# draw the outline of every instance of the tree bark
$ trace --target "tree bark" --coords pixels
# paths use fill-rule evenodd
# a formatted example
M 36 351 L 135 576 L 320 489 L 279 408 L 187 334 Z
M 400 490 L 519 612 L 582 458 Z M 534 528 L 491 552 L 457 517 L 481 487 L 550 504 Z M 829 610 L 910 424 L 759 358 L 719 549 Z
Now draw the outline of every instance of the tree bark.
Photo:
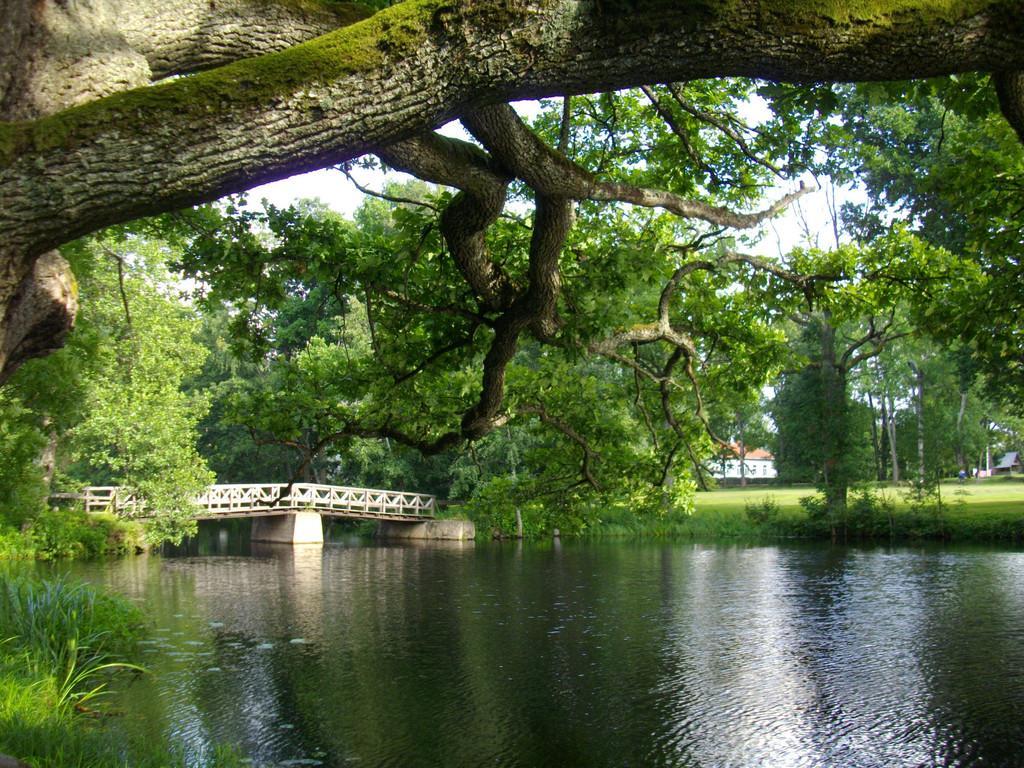
M 836 329 L 832 322 L 831 312 L 824 310 L 821 317 L 821 334 L 820 338 L 821 366 L 820 370 L 822 391 L 822 457 L 823 479 L 826 501 L 834 525 L 837 520 L 845 519 L 848 488 L 848 477 L 844 466 L 847 440 L 846 370 L 837 362 L 836 341 Z
M 889 397 L 889 410 L 888 433 L 891 465 L 892 471 L 892 484 L 897 487 L 901 480 L 897 449 L 896 436 L 896 412 L 894 399 Z
M 0 135 L 0 190 L 5 204 L 0 224 L 8 244 L 33 256 L 70 238 L 112 223 L 205 201 L 285 176 L 349 159 L 423 129 L 434 127 L 473 106 L 521 98 L 622 87 L 652 81 L 735 75 L 790 80 L 892 79 L 1024 64 L 1024 38 L 1015 2 L 986 2 L 939 19 L 927 3 L 898 12 L 864 12 L 863 17 L 836 20 L 788 3 L 743 2 L 695 7 L 689 3 L 651 3 L 641 12 L 568 2 L 474 3 L 410 0 L 381 12 L 367 22 L 346 27 L 306 44 L 151 88 L 132 91 L 32 123 L 6 125 Z
M 83 105 L 31 121 L 0 123 L 0 317 L 7 317 L 15 294 L 42 252 L 107 225 L 207 201 L 277 179 L 350 159 L 441 124 L 476 107 L 507 101 L 703 77 L 752 76 L 783 80 L 899 79 L 973 70 L 1024 70 L 1024 33 L 1018 0 L 971 0 L 944 11 L 928 0 L 862 4 L 827 12 L 788 0 L 742 0 L 730 3 L 617 3 L 558 0 L 499 1 L 409 0 L 299 46 L 290 43 L 356 17 L 332 14 L 330 3 L 178 0 L 162 6 L 134 0 L 98 0 L 89 4 L 42 0 L 22 4 L 3 21 L 0 78 L 4 115 L 27 117 L 88 99 Z M 204 69 L 239 56 L 284 48 L 154 87 L 117 92 L 167 75 Z M 139 34 L 153 24 L 159 32 Z
M 58 444 L 58 436 L 56 428 L 51 417 L 45 415 L 42 421 L 43 430 L 47 437 L 47 441 L 39 457 L 39 464 L 42 471 L 44 488 L 49 492 L 51 488 L 56 468 L 56 460 Z
M 369 12 L 356 5 L 308 0 L 303 3 L 276 3 L 259 0 L 172 0 L 157 4 L 127 0 L 94 0 L 88 4 L 47 0 L 24 2 L 13 1 L 0 17 L 0 121 L 36 118 L 172 75 L 192 72 L 246 57 L 283 49 L 366 17 Z M 69 266 L 54 250 L 46 253 L 40 262 L 0 239 L 0 385 L 26 360 L 59 348 L 72 327 L 77 309 L 77 297 Z M 0 145 L 8 134 L 11 126 L 0 122 Z M 0 209 L 7 202 L 0 191 Z
M 0 33 L 0 119 L 30 119 L 171 76 L 190 73 L 290 47 L 368 17 L 370 12 L 359 5 L 311 0 L 300 2 L 268 2 L 261 0 L 167 0 L 157 3 L 134 0 L 91 0 L 87 3 L 52 0 L 12 1 Z
M 915 377 L 914 405 L 917 425 L 918 480 L 919 485 L 922 489 L 926 485 L 925 433 L 923 399 L 924 395 L 924 371 L 912 361 L 907 361 Z
M 959 470 L 967 471 L 967 465 L 965 445 L 965 439 L 963 427 L 968 401 L 968 392 L 961 389 L 960 396 L 960 401 L 956 423 L 956 458 Z
M 31 272 L 20 279 L 8 301 L 0 330 L 0 385 L 25 361 L 44 355 L 61 347 L 67 334 L 72 328 L 77 310 L 77 286 L 68 264 L 56 251 L 48 251 L 31 265 Z
M 996 89 L 1002 111 L 1007 120 L 1016 132 L 1020 140 L 1024 143 L 1024 71 L 998 73 L 995 78 Z
M 868 392 L 868 402 L 871 415 L 871 429 L 872 445 L 876 472 L 875 473 L 876 480 L 881 481 L 885 480 L 885 459 L 883 441 L 883 436 L 886 416 L 883 403 L 880 409 L 880 414 L 876 415 L 876 409 L 874 397 Z M 881 431 L 879 423 L 879 416 L 881 421 Z

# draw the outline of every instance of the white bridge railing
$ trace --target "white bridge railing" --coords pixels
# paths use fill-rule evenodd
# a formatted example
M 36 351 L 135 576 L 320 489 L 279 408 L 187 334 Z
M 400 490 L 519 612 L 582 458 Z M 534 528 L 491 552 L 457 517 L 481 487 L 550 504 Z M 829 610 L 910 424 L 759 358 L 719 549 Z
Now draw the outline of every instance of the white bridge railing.
M 212 486 L 194 500 L 200 509 L 197 518 L 237 517 L 283 513 L 297 511 L 313 511 L 329 515 L 372 518 L 433 518 L 436 497 L 426 494 L 303 483 L 279 484 L 229 484 Z M 130 517 L 145 516 L 144 503 L 117 486 L 95 486 L 85 488 L 82 497 L 86 512 L 112 511 Z

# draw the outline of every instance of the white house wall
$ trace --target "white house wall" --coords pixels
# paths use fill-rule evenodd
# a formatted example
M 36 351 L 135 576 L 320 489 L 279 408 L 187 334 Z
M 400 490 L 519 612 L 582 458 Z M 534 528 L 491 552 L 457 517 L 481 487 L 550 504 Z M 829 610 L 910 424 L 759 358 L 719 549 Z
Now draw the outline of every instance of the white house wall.
M 772 479 L 778 477 L 775 469 L 773 460 L 757 459 L 749 459 L 744 462 L 745 467 L 745 478 L 750 479 Z M 741 462 L 737 459 L 718 462 L 714 476 L 718 479 L 740 479 L 744 476 L 741 472 Z

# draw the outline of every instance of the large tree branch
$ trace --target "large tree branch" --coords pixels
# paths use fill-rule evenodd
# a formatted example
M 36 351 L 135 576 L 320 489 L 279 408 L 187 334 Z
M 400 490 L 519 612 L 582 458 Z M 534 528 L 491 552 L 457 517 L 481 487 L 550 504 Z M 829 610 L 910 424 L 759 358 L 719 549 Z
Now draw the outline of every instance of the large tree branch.
M 656 92 L 649 86 L 642 86 L 641 89 L 651 103 L 655 110 L 679 141 L 686 153 L 697 167 L 706 174 L 713 184 L 717 185 L 721 184 L 721 179 L 713 167 L 709 165 L 693 145 L 688 132 L 679 122 L 671 111 L 662 104 Z
M 894 79 L 980 69 L 1024 69 L 1020 4 L 1014 0 L 975 0 L 951 8 L 931 1 L 850 4 L 845 11 L 823 14 L 815 6 L 768 0 L 722 4 L 650 3 L 639 13 L 630 6 L 592 6 L 568 1 L 506 3 L 407 0 L 369 19 L 292 48 L 151 88 L 120 94 L 37 121 L 0 127 L 0 226 L 4 249 L 29 256 L 104 225 L 204 201 L 301 171 L 336 163 L 441 123 L 471 107 L 505 100 L 709 76 L 740 75 L 790 80 Z
M 567 422 L 553 415 L 541 404 L 526 403 L 519 406 L 518 411 L 524 414 L 536 415 L 541 422 L 554 428 L 578 445 L 581 451 L 581 461 L 580 472 L 585 483 L 589 485 L 595 490 L 600 491 L 601 486 L 593 474 L 593 463 L 598 458 L 597 454 L 584 436 Z
M 752 150 L 741 132 L 732 125 L 723 117 L 697 107 L 688 101 L 678 84 L 670 84 L 668 88 L 674 99 L 681 109 L 703 123 L 713 126 L 731 140 L 747 158 L 765 168 L 777 176 L 785 178 L 786 174 L 783 170 L 769 160 L 761 156 Z
M 741 229 L 754 227 L 783 210 L 810 190 L 801 185 L 800 190 L 786 195 L 762 211 L 744 213 L 686 198 L 668 191 L 646 188 L 624 183 L 601 181 L 588 171 L 544 143 L 518 116 L 509 105 L 496 105 L 471 112 L 462 119 L 468 130 L 486 146 L 509 171 L 540 193 L 580 200 L 587 199 L 598 201 L 621 202 L 644 207 L 661 208 L 683 218 L 704 220 L 714 225 Z
M 91 0 L 87 3 L 41 0 L 30 3 L 13 1 L 3 10 L 5 34 L 0 54 L 0 118 L 33 118 L 173 75 L 187 74 L 274 51 L 279 51 L 366 18 L 370 12 L 362 6 L 342 2 L 269 0 L 167 0 L 157 3 L 134 0 Z
M 588 92 L 653 82 L 736 75 L 786 80 L 853 80 L 906 78 L 972 70 L 1017 71 L 1024 69 L 1024 27 L 1019 0 L 969 0 L 955 4 L 926 0 L 857 1 L 828 7 L 782 0 L 741 0 L 729 3 L 609 3 L 572 0 L 474 0 L 407 0 L 368 19 L 302 44 L 151 87 L 113 93 L 171 73 L 196 71 L 237 56 L 273 49 L 351 18 L 316 0 L 225 0 L 207 6 L 198 0 L 173 0 L 159 9 L 140 0 L 96 0 L 87 4 L 40 0 L 29 10 L 17 2 L 0 30 L 0 115 L 30 115 L 111 93 L 115 94 L 33 121 L 0 123 L 0 317 L 0 382 L 11 370 L 2 350 L 21 347 L 8 330 L 17 291 L 26 292 L 34 260 L 47 249 L 107 225 L 210 200 L 299 172 L 336 164 L 416 134 L 479 107 L 517 98 Z M 628 189 L 597 185 L 596 198 L 675 207 L 682 214 L 721 220 L 720 213 Z M 133 14 L 165 19 L 169 29 L 149 37 Z M 51 63 L 70 77 L 36 77 Z M 232 18 L 247 17 L 247 30 L 235 35 Z M 48 47 L 67 30 L 65 50 Z M 749 226 L 752 220 L 730 220 L 731 225 Z
M 1020 140 L 1024 143 L 1024 71 L 996 73 L 995 84 L 1002 111 L 1007 120 L 1016 132 Z
M 159 3 L 108 0 L 119 7 L 118 26 L 123 29 L 126 41 L 147 59 L 154 79 L 200 71 L 242 59 L 282 50 L 366 18 L 372 13 L 366 7 L 354 3 L 313 0 L 300 2 L 277 0 L 164 0 Z
M 505 204 L 509 179 L 484 151 L 467 142 L 427 132 L 412 138 L 394 143 L 376 152 L 383 160 L 394 168 L 408 172 L 423 180 L 456 188 L 462 190 L 442 213 L 440 227 L 457 267 L 485 309 L 494 310 L 508 309 L 514 297 L 514 287 L 502 268 L 491 259 L 486 243 L 486 231 L 499 217 Z

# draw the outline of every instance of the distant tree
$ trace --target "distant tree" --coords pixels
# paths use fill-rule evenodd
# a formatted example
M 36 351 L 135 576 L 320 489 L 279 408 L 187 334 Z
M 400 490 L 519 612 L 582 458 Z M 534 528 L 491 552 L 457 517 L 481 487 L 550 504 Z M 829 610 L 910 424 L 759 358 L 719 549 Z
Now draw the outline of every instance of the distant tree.
M 777 427 L 780 468 L 783 477 L 813 477 L 822 488 L 828 513 L 833 520 L 844 520 L 848 487 L 854 480 L 863 478 L 871 463 L 871 417 L 867 409 L 853 398 L 853 374 L 895 342 L 914 333 L 905 306 L 922 287 L 962 266 L 941 249 L 934 249 L 898 228 L 865 246 L 841 246 L 832 252 L 799 251 L 790 257 L 804 275 L 818 274 L 818 279 L 809 280 L 798 293 L 780 293 L 775 301 L 790 302 L 790 320 L 795 326 L 805 364 L 785 377 L 772 408 Z
M 972 353 L 971 370 L 986 382 L 991 395 L 1019 405 L 1024 390 L 1024 347 L 1020 342 L 1021 317 L 1024 312 L 1024 274 L 1019 256 L 1024 214 L 1020 201 L 1024 182 L 1024 150 L 1013 130 L 1001 118 L 997 91 L 986 76 L 963 75 L 952 78 L 916 82 L 834 87 L 842 103 L 842 128 L 835 131 L 829 170 L 840 177 L 857 178 L 870 197 L 867 205 L 848 205 L 844 213 L 848 224 L 858 237 L 871 239 L 886 230 L 896 216 L 922 239 L 946 249 L 979 268 L 982 276 L 951 274 L 947 280 L 924 285 L 913 303 L 916 324 L 958 354 Z
M 116 484 L 145 501 L 148 515 L 147 534 L 152 541 L 177 540 L 195 528 L 193 498 L 213 480 L 196 448 L 198 422 L 209 406 L 204 396 L 183 392 L 184 380 L 198 372 L 207 353 L 196 339 L 198 324 L 195 316 L 178 301 L 173 279 L 165 265 L 171 255 L 166 244 L 127 232 L 82 241 L 79 261 L 86 260 L 93 266 L 84 272 L 81 288 L 84 324 L 98 336 L 87 364 L 88 375 L 77 383 L 81 390 L 81 409 L 77 419 L 66 428 L 58 454 L 64 486 Z

